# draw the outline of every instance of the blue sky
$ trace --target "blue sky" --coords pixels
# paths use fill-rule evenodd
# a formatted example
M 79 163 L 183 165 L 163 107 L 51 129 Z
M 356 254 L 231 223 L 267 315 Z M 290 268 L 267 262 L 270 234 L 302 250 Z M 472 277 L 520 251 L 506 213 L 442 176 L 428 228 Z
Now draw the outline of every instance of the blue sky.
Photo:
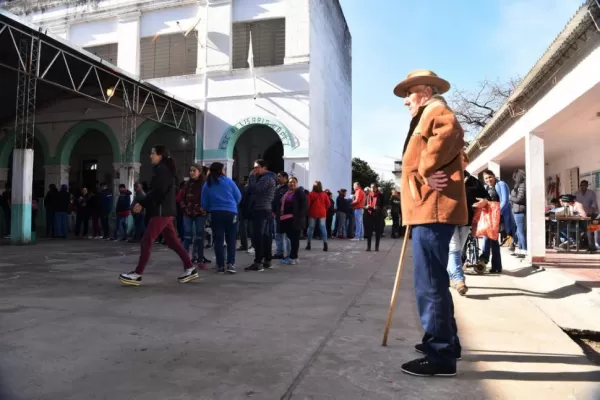
M 400 157 L 410 118 L 405 106 L 392 93 L 393 87 L 413 69 L 430 69 L 450 81 L 453 86 L 468 90 L 476 87 L 477 83 L 487 78 L 504 80 L 517 75 L 524 76 L 535 63 L 581 5 L 584 0 L 471 0 L 449 1 L 427 0 L 340 0 L 353 38 L 353 156 L 366 160 L 381 175 L 389 180 L 394 157 Z

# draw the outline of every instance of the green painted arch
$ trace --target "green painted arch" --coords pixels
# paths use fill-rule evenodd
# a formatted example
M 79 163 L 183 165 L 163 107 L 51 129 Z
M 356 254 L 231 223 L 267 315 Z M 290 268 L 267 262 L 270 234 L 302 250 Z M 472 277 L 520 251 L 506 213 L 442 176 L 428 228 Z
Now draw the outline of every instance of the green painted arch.
M 133 156 L 134 162 L 140 162 L 142 149 L 146 141 L 150 136 L 154 132 L 164 126 L 164 125 L 152 120 L 146 120 L 140 124 L 136 130 L 136 135 L 132 151 L 133 151 Z
M 5 136 L 0 142 L 0 168 L 9 168 L 9 162 L 10 156 L 14 146 L 14 132 L 12 132 Z M 36 140 L 41 147 L 44 159 L 44 164 L 50 164 L 52 158 L 50 154 L 50 149 L 49 145 L 45 136 L 43 135 L 36 129 L 34 136 L 34 140 Z
M 236 124 L 232 125 L 225 131 L 221 137 L 218 148 L 218 151 L 226 154 L 222 154 L 227 158 L 232 159 L 235 145 L 240 136 L 246 131 L 252 127 L 260 125 L 264 125 L 269 127 L 275 131 L 281 140 L 283 144 L 286 153 L 291 152 L 299 147 L 299 141 L 283 123 L 274 117 L 269 117 L 255 116 L 241 119 Z
M 57 147 L 54 159 L 56 164 L 65 165 L 69 165 L 72 151 L 78 141 L 90 130 L 95 130 L 103 133 L 110 143 L 113 154 L 113 158 L 114 162 L 121 162 L 121 151 L 119 143 L 116 136 L 111 128 L 103 122 L 96 120 L 88 120 L 79 122 L 70 128 L 62 137 Z

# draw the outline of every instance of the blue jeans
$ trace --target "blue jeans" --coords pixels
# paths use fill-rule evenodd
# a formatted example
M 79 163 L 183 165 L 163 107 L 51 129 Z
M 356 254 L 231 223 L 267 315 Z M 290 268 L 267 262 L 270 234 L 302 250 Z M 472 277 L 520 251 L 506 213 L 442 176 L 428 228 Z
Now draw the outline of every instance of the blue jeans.
M 126 239 L 127 235 L 128 228 L 127 224 L 128 216 L 120 216 L 118 213 L 116 216 L 116 220 L 115 233 L 113 237 L 115 239 L 117 239 L 121 231 L 122 233 L 123 231 L 123 239 Z
M 289 239 L 286 235 L 285 233 L 276 233 L 275 235 L 276 247 L 276 254 L 279 255 L 284 255 L 289 254 L 289 253 L 291 249 L 291 244 Z
M 484 237 L 483 242 L 483 246 L 481 254 L 480 259 L 487 263 L 490 259 L 490 251 L 491 253 L 491 270 L 500 272 L 502 269 L 502 265 L 500 249 L 500 243 L 496 240 L 492 240 Z
M 355 222 L 355 234 L 354 238 L 362 240 L 364 238 L 363 217 L 364 209 L 360 208 L 362 209 L 356 209 L 354 210 Z
M 308 220 L 309 226 L 307 232 L 308 240 L 307 238 L 307 243 L 310 243 L 312 239 L 315 227 L 315 224 L 318 222 L 320 230 L 321 235 L 324 243 L 327 243 L 327 232 L 325 223 L 326 219 L 327 218 L 309 218 L 309 222 Z
M 513 215 L 516 223 L 516 227 L 518 242 L 518 248 L 521 250 L 527 250 L 526 224 L 526 213 L 518 213 Z
M 462 252 L 470 232 L 470 226 L 456 226 L 450 242 L 449 251 L 449 257 L 447 267 L 448 274 L 450 278 L 455 284 L 458 282 L 464 282 L 465 280 L 464 272 L 462 268 Z
M 67 231 L 68 233 L 67 224 L 67 213 L 65 212 L 56 212 L 55 215 L 55 221 L 54 225 L 55 231 L 55 235 L 56 237 L 65 238 L 67 237 Z
M 133 215 L 135 230 L 134 239 L 137 240 L 141 240 L 144 234 L 145 230 L 145 214 L 143 213 L 139 213 Z
M 183 247 L 189 254 L 189 249 L 194 236 L 194 254 L 192 255 L 192 259 L 196 259 L 201 263 L 204 259 L 204 233 L 206 216 L 201 216 L 191 217 L 184 214 L 183 219 L 183 227 L 184 231 L 183 240 Z
M 460 355 L 461 349 L 458 337 L 452 298 L 449 288 L 447 268 L 450 248 L 450 242 L 455 230 L 455 225 L 433 223 L 435 224 L 416 225 L 412 227 L 412 245 L 414 268 L 414 285 L 418 311 L 425 334 L 423 338 L 423 343 L 427 357 L 431 362 L 442 365 L 456 365 L 456 357 Z
M 214 238 L 214 250 L 216 258 L 216 263 L 219 271 L 223 270 L 225 265 L 224 258 L 224 240 L 227 244 L 227 263 L 233 266 L 235 265 L 236 245 L 238 226 L 238 218 L 236 213 L 225 211 L 211 211 L 211 227 Z

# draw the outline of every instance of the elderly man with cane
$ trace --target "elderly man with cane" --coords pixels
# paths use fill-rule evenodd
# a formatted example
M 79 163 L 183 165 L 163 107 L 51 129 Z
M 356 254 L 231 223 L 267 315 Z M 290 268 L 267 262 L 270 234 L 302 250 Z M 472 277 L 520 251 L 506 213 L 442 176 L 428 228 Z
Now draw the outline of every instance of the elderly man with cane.
M 403 170 L 401 186 L 403 224 L 412 228 L 412 251 L 414 263 L 414 285 L 418 311 L 424 331 L 423 342 L 415 346 L 415 350 L 426 355 L 402 365 L 402 371 L 410 375 L 423 376 L 456 376 L 456 362 L 461 356 L 447 269 L 450 242 L 456 226 L 465 225 L 468 218 L 461 152 L 464 146 L 463 131 L 455 116 L 441 95 L 449 90 L 450 84 L 431 71 L 419 70 L 411 73 L 395 87 L 394 94 L 404 99 L 404 104 L 409 108 L 412 118 L 403 151 Z

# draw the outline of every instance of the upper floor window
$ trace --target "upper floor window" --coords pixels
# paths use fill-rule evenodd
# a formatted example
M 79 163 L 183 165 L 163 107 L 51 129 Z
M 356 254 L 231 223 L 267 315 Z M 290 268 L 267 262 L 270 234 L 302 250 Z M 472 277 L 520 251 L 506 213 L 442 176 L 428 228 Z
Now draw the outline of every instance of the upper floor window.
M 109 62 L 114 65 L 117 65 L 118 47 L 118 43 L 109 44 L 94 46 L 84 47 L 84 49 L 93 54 Z
M 187 36 L 181 33 L 166 35 L 160 35 L 154 38 L 150 37 L 141 39 L 140 48 L 140 74 L 142 79 L 147 79 L 176 76 L 195 74 L 197 66 L 198 42 L 198 37 L 194 33 Z
M 285 18 L 279 18 L 277 19 L 234 23 L 232 27 L 233 31 L 232 36 L 232 63 L 233 69 L 245 68 L 249 68 L 248 60 L 249 52 L 249 38 L 252 37 L 253 57 L 255 67 L 280 65 L 284 65 L 285 49 Z

